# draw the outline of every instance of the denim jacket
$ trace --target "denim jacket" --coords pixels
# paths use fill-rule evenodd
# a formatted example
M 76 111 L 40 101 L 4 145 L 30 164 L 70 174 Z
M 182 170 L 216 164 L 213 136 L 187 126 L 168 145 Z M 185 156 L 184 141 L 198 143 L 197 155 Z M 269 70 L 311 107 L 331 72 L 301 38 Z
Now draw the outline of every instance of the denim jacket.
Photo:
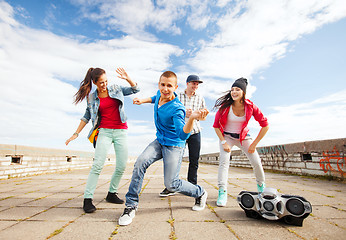
M 95 128 L 98 127 L 100 120 L 99 110 L 100 100 L 97 94 L 97 90 L 95 90 L 89 97 L 86 110 L 84 116 L 80 119 L 86 123 L 88 123 L 91 118 L 92 122 L 92 128 L 88 134 L 88 138 L 89 138 Z M 126 87 L 115 85 L 110 85 L 112 86 L 107 86 L 109 96 L 120 101 L 119 108 L 120 117 L 122 122 L 125 123 L 127 119 L 124 108 L 124 96 L 130 95 L 139 92 L 139 88 L 138 85 L 137 85 L 133 87 Z

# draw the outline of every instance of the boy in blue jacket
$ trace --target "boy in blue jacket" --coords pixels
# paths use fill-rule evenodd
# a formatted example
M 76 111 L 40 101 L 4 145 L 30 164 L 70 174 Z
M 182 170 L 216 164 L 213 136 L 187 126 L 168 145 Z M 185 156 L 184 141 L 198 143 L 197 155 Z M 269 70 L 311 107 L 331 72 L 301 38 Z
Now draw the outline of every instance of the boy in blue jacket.
M 133 103 L 139 105 L 145 103 L 154 103 L 154 115 L 156 130 L 156 139 L 151 143 L 147 147 L 144 151 L 138 158 L 135 164 L 131 181 L 126 197 L 126 207 L 123 213 L 119 219 L 119 225 L 127 225 L 131 223 L 137 209 L 138 208 L 139 194 L 141 190 L 145 172 L 150 165 L 163 158 L 164 170 L 164 182 L 165 186 L 169 191 L 176 192 L 195 198 L 195 204 L 191 210 L 199 211 L 205 208 L 208 193 L 201 186 L 193 184 L 187 181 L 179 179 L 179 174 L 185 146 L 185 140 L 189 137 L 193 127 L 193 120 L 204 120 L 209 112 L 205 109 L 200 110 L 193 112 L 185 124 L 185 108 L 182 103 L 178 100 L 176 93 L 174 92 L 177 88 L 177 77 L 175 73 L 170 71 L 165 71 L 160 77 L 158 85 L 159 89 L 156 96 L 143 99 L 134 98 Z

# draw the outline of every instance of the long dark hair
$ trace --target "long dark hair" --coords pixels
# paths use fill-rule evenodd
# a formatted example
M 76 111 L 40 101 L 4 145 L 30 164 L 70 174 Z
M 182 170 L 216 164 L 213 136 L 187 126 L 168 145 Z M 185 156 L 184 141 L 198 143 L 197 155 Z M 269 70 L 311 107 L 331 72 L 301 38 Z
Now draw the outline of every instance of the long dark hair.
M 86 97 L 88 101 L 89 95 L 89 94 L 92 88 L 92 81 L 95 85 L 99 79 L 102 75 L 106 73 L 105 70 L 104 70 L 100 68 L 89 68 L 86 75 L 84 79 L 80 84 L 80 87 L 78 91 L 74 96 L 74 103 L 77 104 L 82 101 L 83 101 L 85 97 Z
M 225 95 L 224 95 L 216 100 L 215 104 L 213 108 L 214 109 L 224 110 L 232 105 L 234 101 L 231 96 L 231 90 L 228 90 Z M 242 103 L 245 102 L 245 95 L 246 95 L 244 91 L 243 90 L 243 95 L 241 101 Z

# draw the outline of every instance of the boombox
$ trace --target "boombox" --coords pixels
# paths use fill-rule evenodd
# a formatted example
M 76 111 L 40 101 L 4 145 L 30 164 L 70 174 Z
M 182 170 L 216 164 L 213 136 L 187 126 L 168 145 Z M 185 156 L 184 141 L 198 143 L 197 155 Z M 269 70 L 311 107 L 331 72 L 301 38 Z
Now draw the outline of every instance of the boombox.
M 254 218 L 263 218 L 271 220 L 282 220 L 286 223 L 291 225 L 302 226 L 304 219 L 309 216 L 312 211 L 312 207 L 310 203 L 304 198 L 300 196 L 293 195 L 279 194 L 276 189 L 272 188 L 265 188 L 262 193 L 256 192 L 245 191 L 241 191 L 237 197 L 237 201 L 242 209 L 245 211 L 247 217 Z

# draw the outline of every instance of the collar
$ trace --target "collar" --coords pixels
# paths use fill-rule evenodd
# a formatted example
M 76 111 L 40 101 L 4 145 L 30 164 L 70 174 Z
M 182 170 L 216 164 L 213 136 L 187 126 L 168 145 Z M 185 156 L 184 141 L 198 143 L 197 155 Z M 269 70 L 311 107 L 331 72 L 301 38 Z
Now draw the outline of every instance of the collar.
M 184 91 L 184 93 L 187 97 L 188 96 L 186 92 L 186 88 Z M 196 95 L 196 92 L 194 92 L 191 97 Z

